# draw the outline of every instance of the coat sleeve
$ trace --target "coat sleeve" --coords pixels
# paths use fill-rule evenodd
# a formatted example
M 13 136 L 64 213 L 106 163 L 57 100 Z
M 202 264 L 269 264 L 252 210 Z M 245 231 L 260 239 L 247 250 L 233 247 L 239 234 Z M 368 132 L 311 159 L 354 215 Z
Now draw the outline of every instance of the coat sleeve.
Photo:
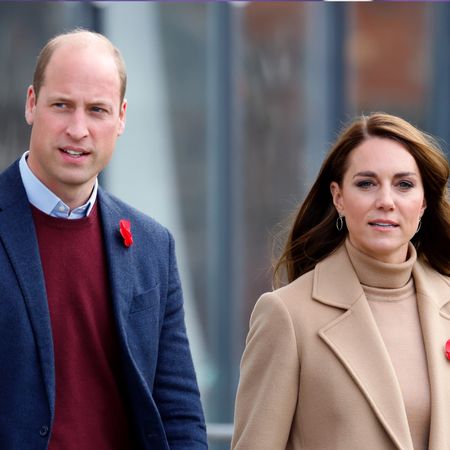
M 160 337 L 159 351 L 153 394 L 161 416 L 169 446 L 171 450 L 196 450 L 207 449 L 206 428 L 195 374 L 185 327 L 182 291 L 175 258 L 173 237 L 169 235 L 169 279 L 166 304 Z
M 235 408 L 235 428 L 231 448 L 238 450 L 285 450 L 297 404 L 300 372 L 299 353 L 294 329 L 290 315 L 285 305 L 274 292 L 262 296 L 256 304 L 250 319 L 250 329 L 247 337 L 245 350 L 241 362 L 240 377 Z

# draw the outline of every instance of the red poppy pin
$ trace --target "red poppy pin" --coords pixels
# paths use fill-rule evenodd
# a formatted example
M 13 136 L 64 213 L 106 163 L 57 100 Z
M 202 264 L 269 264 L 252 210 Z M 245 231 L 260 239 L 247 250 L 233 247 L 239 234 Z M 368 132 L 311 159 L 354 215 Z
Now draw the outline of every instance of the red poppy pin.
M 120 233 L 124 241 L 124 245 L 129 248 L 133 243 L 133 239 L 131 231 L 131 225 L 129 220 L 122 219 L 119 223 L 120 229 Z
M 450 360 L 450 339 L 448 340 L 447 340 L 445 348 L 445 352 L 446 358 Z

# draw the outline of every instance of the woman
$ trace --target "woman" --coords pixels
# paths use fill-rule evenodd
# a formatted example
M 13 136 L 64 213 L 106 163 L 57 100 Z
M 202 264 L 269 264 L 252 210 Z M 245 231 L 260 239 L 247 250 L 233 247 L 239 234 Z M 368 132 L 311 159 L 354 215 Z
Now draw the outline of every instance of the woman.
M 446 450 L 450 449 L 450 362 L 444 350 L 450 335 L 450 207 L 447 188 L 449 168 L 446 158 L 431 138 L 398 117 L 377 113 L 356 120 L 343 132 L 323 164 L 317 179 L 297 214 L 284 251 L 276 267 L 276 280 L 284 270 L 289 284 L 261 297 L 254 308 L 241 367 L 241 375 L 236 402 L 235 425 L 232 448 L 242 450 L 390 450 Z

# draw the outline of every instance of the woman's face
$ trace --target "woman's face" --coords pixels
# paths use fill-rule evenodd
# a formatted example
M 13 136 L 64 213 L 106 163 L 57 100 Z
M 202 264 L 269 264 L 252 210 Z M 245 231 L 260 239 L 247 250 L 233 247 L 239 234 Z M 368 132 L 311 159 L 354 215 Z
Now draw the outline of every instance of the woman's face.
M 378 260 L 390 263 L 400 263 L 405 261 L 407 256 L 408 243 L 417 231 L 419 221 L 426 207 L 423 184 L 419 170 L 414 158 L 401 144 L 391 139 L 371 137 L 350 152 L 347 169 L 340 187 L 335 181 L 330 186 L 334 204 L 338 212 L 344 216 L 351 243 L 362 252 Z

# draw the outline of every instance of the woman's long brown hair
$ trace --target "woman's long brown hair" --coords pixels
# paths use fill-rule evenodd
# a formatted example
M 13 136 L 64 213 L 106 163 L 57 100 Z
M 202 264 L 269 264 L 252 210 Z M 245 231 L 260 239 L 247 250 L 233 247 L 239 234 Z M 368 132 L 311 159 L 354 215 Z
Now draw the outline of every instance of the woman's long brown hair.
M 339 232 L 336 227 L 337 212 L 333 204 L 330 189 L 331 182 L 335 181 L 341 186 L 347 167 L 349 154 L 364 141 L 372 137 L 380 137 L 394 140 L 402 144 L 414 158 L 421 174 L 427 205 L 420 230 L 412 239 L 419 257 L 423 257 L 434 269 L 445 275 L 450 275 L 450 207 L 448 191 L 449 165 L 447 159 L 434 139 L 416 128 L 401 118 L 383 113 L 374 113 L 368 116 L 362 116 L 353 121 L 341 134 L 323 163 L 317 178 L 295 217 L 283 251 L 275 265 L 274 276 L 274 287 L 280 287 L 283 279 L 290 282 L 314 268 L 316 264 L 337 249 L 347 236 L 346 228 Z

